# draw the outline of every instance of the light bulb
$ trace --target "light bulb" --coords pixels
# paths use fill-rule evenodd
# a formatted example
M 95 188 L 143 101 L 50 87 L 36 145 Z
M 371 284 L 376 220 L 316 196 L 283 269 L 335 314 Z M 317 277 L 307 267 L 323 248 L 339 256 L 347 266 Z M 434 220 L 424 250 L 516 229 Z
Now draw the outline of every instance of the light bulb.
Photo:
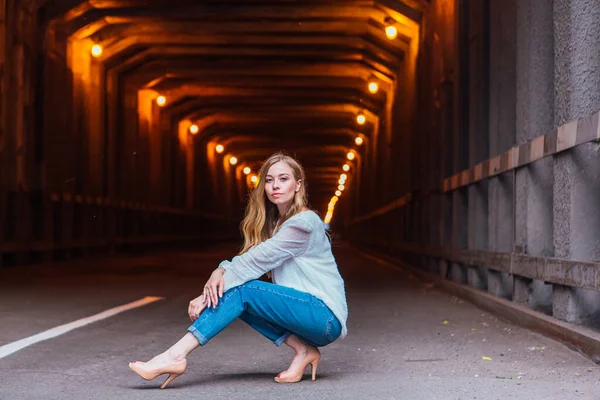
M 101 45 L 97 44 L 93 46 L 91 50 L 91 54 L 95 57 L 100 57 L 98 56 L 102 55 L 103 49 Z
M 370 82 L 368 85 L 368 90 L 373 94 L 377 93 L 378 89 L 378 84 L 375 82 Z
M 386 35 L 388 39 L 392 40 L 396 38 L 397 36 L 397 29 L 395 26 L 391 25 L 390 25 L 385 28 Z

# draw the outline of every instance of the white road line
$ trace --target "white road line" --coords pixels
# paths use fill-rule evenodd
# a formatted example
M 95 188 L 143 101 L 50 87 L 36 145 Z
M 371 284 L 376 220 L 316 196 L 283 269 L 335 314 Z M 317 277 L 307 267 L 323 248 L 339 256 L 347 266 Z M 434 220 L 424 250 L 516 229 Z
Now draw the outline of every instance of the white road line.
M 0 347 L 0 359 L 33 344 L 59 336 L 73 330 L 103 319 L 105 319 L 125 311 L 143 306 L 164 299 L 163 297 L 153 297 L 149 296 L 139 300 L 120 306 L 109 309 L 100 313 L 65 324 L 56 327 L 37 334 L 8 344 Z

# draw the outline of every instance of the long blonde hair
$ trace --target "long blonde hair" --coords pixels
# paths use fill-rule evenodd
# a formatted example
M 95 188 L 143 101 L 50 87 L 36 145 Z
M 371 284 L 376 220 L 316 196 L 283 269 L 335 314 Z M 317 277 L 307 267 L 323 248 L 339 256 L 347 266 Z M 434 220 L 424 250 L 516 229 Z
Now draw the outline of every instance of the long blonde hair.
M 248 203 L 243 221 L 241 223 L 241 229 L 244 239 L 244 244 L 239 254 L 242 254 L 249 250 L 252 246 L 256 246 L 269 238 L 275 233 L 277 222 L 279 220 L 278 228 L 289 218 L 302 211 L 308 206 L 305 175 L 303 168 L 298 161 L 293 158 L 282 153 L 275 153 L 262 163 L 260 172 L 258 185 L 250 194 Z M 287 210 L 285 215 L 280 216 L 277 206 L 268 199 L 265 192 L 265 182 L 266 176 L 271 166 L 278 162 L 284 162 L 291 168 L 294 180 L 301 182 L 299 190 L 295 194 L 293 201 Z

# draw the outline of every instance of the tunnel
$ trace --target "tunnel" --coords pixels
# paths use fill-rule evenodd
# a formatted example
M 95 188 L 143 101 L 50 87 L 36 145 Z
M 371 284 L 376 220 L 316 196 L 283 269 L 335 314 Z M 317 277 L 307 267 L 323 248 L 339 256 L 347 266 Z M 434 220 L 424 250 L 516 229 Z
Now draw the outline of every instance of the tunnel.
M 276 152 L 294 157 L 305 167 L 310 208 L 321 218 L 346 285 L 349 307 L 348 338 L 331 346 L 323 384 L 266 389 L 267 375 L 278 368 L 267 344 L 237 325 L 203 352 L 222 363 L 182 379 L 177 397 L 200 391 L 235 398 L 367 398 L 588 398 L 597 387 L 600 349 L 600 1 L 591 0 L 0 0 L 0 327 L 0 369 L 11 381 L 0 387 L 0 398 L 125 398 L 153 385 L 136 381 L 126 368 L 126 358 L 148 356 L 171 344 L 185 328 L 186 307 L 221 260 L 236 256 L 242 243 L 240 224 L 263 161 Z M 143 297 L 143 305 L 117 309 Z M 112 317 L 88 320 L 109 309 Z M 73 320 L 82 327 L 64 329 Z

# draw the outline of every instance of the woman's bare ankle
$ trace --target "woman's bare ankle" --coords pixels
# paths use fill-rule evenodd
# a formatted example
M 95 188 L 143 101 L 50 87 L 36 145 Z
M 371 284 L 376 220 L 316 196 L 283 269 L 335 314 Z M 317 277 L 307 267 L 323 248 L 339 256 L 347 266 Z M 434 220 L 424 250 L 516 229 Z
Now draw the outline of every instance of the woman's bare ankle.
M 307 354 L 310 350 L 311 348 L 312 347 L 300 339 L 296 336 L 292 334 L 283 342 L 290 347 L 295 351 L 296 355 L 303 355 Z
M 172 362 L 178 362 L 182 361 L 186 359 L 187 354 L 179 349 L 175 349 L 171 348 L 166 353 L 167 358 Z
M 182 361 L 186 359 L 187 355 L 199 346 L 197 339 L 189 332 L 176 343 L 166 352 L 169 359 L 173 362 L 178 362 Z
M 305 356 L 310 353 L 310 352 L 312 348 L 310 345 L 306 344 L 307 345 L 303 346 L 297 350 L 296 351 L 296 356 Z

